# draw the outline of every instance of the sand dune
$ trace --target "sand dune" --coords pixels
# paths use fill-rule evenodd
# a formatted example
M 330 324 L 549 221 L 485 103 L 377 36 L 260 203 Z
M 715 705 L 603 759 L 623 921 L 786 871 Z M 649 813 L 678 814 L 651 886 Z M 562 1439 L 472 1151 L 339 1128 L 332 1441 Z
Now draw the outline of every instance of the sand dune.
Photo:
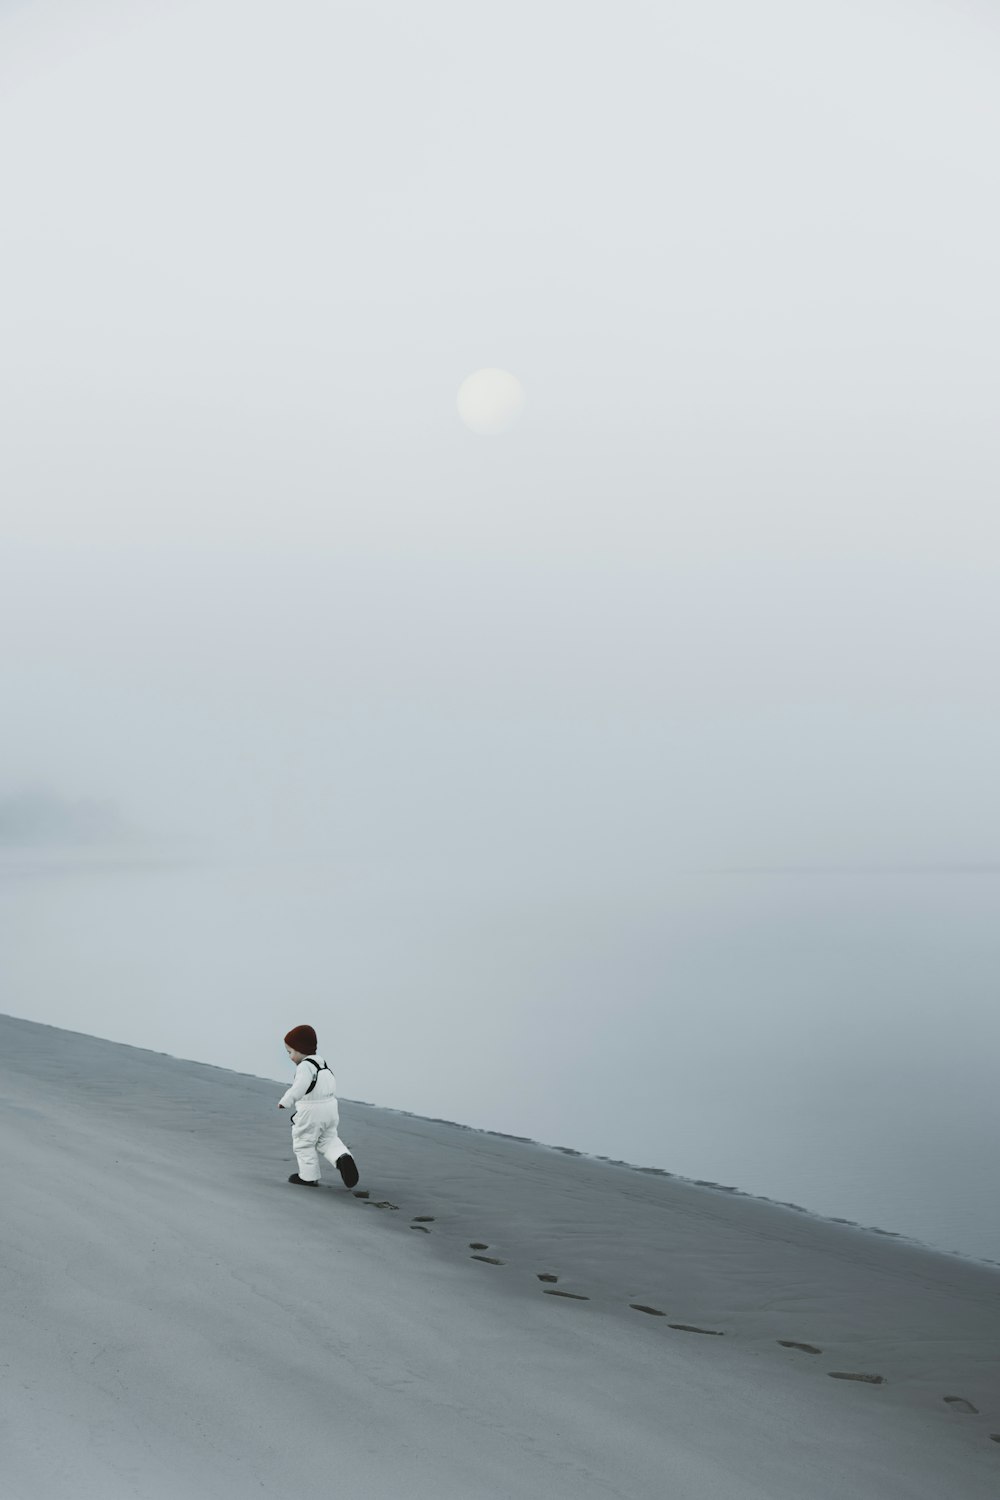
M 936 1499 L 993 1500 L 1000 1491 L 1000 1269 L 744 1196 L 394 1111 L 344 1102 L 342 1128 L 363 1173 L 354 1194 L 332 1172 L 321 1190 L 294 1189 L 288 1123 L 274 1108 L 285 1082 L 259 1079 L 8 1017 L 0 1017 L 0 1161 L 3 1165 L 0 1492 L 9 1500 L 210 1498 L 347 1488 L 360 1497 L 481 1497 L 681 1497 L 685 1500 Z

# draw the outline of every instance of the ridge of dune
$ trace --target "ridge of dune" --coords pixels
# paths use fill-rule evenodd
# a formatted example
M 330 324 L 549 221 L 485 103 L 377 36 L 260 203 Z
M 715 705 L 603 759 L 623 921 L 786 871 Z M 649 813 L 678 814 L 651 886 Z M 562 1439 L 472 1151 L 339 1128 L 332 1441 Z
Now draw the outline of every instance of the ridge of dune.
M 444 1117 L 423 1115 L 418 1112 L 340 1095 L 342 1105 L 375 1110 L 385 1115 L 393 1115 L 534 1147 L 569 1157 L 602 1163 L 652 1177 L 660 1177 L 695 1187 L 786 1209 L 826 1224 L 842 1226 L 864 1233 L 887 1237 L 916 1246 L 934 1254 L 952 1257 L 975 1264 L 1000 1268 L 1000 1261 L 954 1249 L 946 1250 L 905 1232 L 862 1223 L 842 1216 L 833 1216 L 788 1200 L 779 1200 L 735 1186 L 701 1178 L 696 1179 L 655 1165 L 646 1165 L 539 1140 L 534 1137 L 478 1126 Z M 111 1043 L 156 1056 L 270 1083 L 278 1082 L 259 1074 L 250 1074 L 170 1053 L 123 1043 Z M 112 1040 L 94 1036 L 90 1033 L 68 1031 L 69 1035 L 85 1036 L 94 1040 Z M 68 1030 L 26 1020 L 25 1024 L 45 1026 L 52 1030 Z M 8 1016 L 2 1018 L 17 1020 L 24 1019 Z
M 840 1500 L 841 1495 L 993 1498 L 1000 1480 L 1000 1273 L 994 1266 L 725 1188 L 357 1101 L 342 1100 L 342 1131 L 362 1169 L 354 1194 L 329 1173 L 321 1190 L 304 1194 L 285 1182 L 294 1163 L 274 1081 L 0 1015 L 4 1426 L 0 1465 L 4 1496 L 222 1497 L 317 1484 L 317 1467 L 367 1496 L 656 1496 L 673 1491 L 690 1500 Z
M 360 1100 L 348 1100 L 351 1104 L 405 1117 L 449 1126 L 462 1130 L 538 1147 L 564 1155 L 603 1163 L 645 1175 L 666 1178 L 692 1186 L 787 1209 L 824 1223 L 849 1227 L 865 1233 L 889 1237 L 912 1244 L 936 1254 L 951 1256 L 977 1264 L 1000 1267 L 1000 1260 L 974 1255 L 955 1249 L 945 1250 L 904 1232 L 862 1223 L 842 1216 L 832 1216 L 787 1200 L 779 1200 L 734 1186 L 700 1178 L 696 1179 L 657 1166 L 643 1165 L 574 1148 L 540 1141 L 535 1138 L 468 1124 L 441 1117 L 425 1116 L 415 1112 Z

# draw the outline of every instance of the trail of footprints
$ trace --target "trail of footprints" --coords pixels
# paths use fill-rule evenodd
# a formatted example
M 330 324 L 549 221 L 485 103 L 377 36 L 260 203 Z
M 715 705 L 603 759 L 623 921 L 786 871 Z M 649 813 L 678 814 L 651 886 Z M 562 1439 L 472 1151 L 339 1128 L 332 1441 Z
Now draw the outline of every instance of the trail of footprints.
M 567 1300 L 590 1301 L 589 1297 L 584 1294 L 557 1288 L 558 1276 L 550 1272 L 540 1272 L 536 1274 L 538 1281 L 548 1284 L 542 1287 L 543 1294 Z M 879 1373 L 829 1371 L 830 1378 L 876 1385 L 886 1385 L 886 1378 Z M 486 1242 L 474 1241 L 468 1244 L 471 1259 L 491 1265 L 502 1266 L 506 1264 L 502 1259 L 483 1253 L 491 1248 Z M 979 1416 L 979 1410 L 970 1402 L 959 1395 L 946 1395 L 941 1400 L 955 1413 Z M 819 1356 L 823 1351 L 814 1344 L 794 1340 L 780 1339 L 776 1341 L 781 1347 Z M 673 1330 L 712 1336 L 724 1336 L 724 1330 L 707 1329 L 695 1325 L 668 1322 L 666 1326 Z M 386 1200 L 372 1200 L 368 1191 L 355 1191 L 353 1196 L 364 1201 L 365 1205 L 382 1209 L 397 1210 L 398 1206 Z M 434 1216 L 418 1215 L 413 1217 L 408 1227 L 412 1230 L 428 1234 L 433 1232 L 427 1227 L 435 1222 Z M 657 1318 L 668 1316 L 663 1310 L 644 1303 L 632 1302 L 628 1306 L 633 1310 Z M 1000 1444 L 1000 1432 L 989 1434 L 991 1440 Z

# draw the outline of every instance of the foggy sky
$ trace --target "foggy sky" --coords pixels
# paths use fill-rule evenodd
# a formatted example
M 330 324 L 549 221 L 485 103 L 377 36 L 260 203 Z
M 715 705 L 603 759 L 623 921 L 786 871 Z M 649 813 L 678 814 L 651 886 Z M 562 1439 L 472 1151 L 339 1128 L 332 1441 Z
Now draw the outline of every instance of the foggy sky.
M 157 848 L 333 852 L 359 866 L 432 869 L 440 881 L 649 884 L 666 868 L 720 864 L 978 863 L 997 859 L 998 480 L 1000 31 L 992 7 L 968 3 L 550 4 L 385 3 L 9 4 L 0 4 L 0 666 L 3 684 L 0 792 L 109 802 Z M 455 389 L 483 364 L 510 368 L 526 387 L 525 416 L 508 435 L 477 438 L 458 423 Z

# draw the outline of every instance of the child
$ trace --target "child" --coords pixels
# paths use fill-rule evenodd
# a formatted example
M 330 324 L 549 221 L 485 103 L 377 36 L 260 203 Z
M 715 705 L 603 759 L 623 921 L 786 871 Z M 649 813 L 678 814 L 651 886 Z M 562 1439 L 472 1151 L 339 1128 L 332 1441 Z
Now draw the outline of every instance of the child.
M 358 1183 L 359 1175 L 355 1161 L 338 1135 L 339 1109 L 335 1091 L 335 1080 L 323 1057 L 317 1055 L 317 1035 L 311 1026 L 301 1025 L 293 1028 L 284 1038 L 287 1054 L 297 1066 L 294 1081 L 279 1103 L 279 1110 L 291 1105 L 296 1106 L 291 1118 L 293 1149 L 300 1169 L 287 1179 L 295 1185 L 312 1186 L 319 1184 L 318 1150 L 337 1167 L 345 1185 L 351 1189 Z

